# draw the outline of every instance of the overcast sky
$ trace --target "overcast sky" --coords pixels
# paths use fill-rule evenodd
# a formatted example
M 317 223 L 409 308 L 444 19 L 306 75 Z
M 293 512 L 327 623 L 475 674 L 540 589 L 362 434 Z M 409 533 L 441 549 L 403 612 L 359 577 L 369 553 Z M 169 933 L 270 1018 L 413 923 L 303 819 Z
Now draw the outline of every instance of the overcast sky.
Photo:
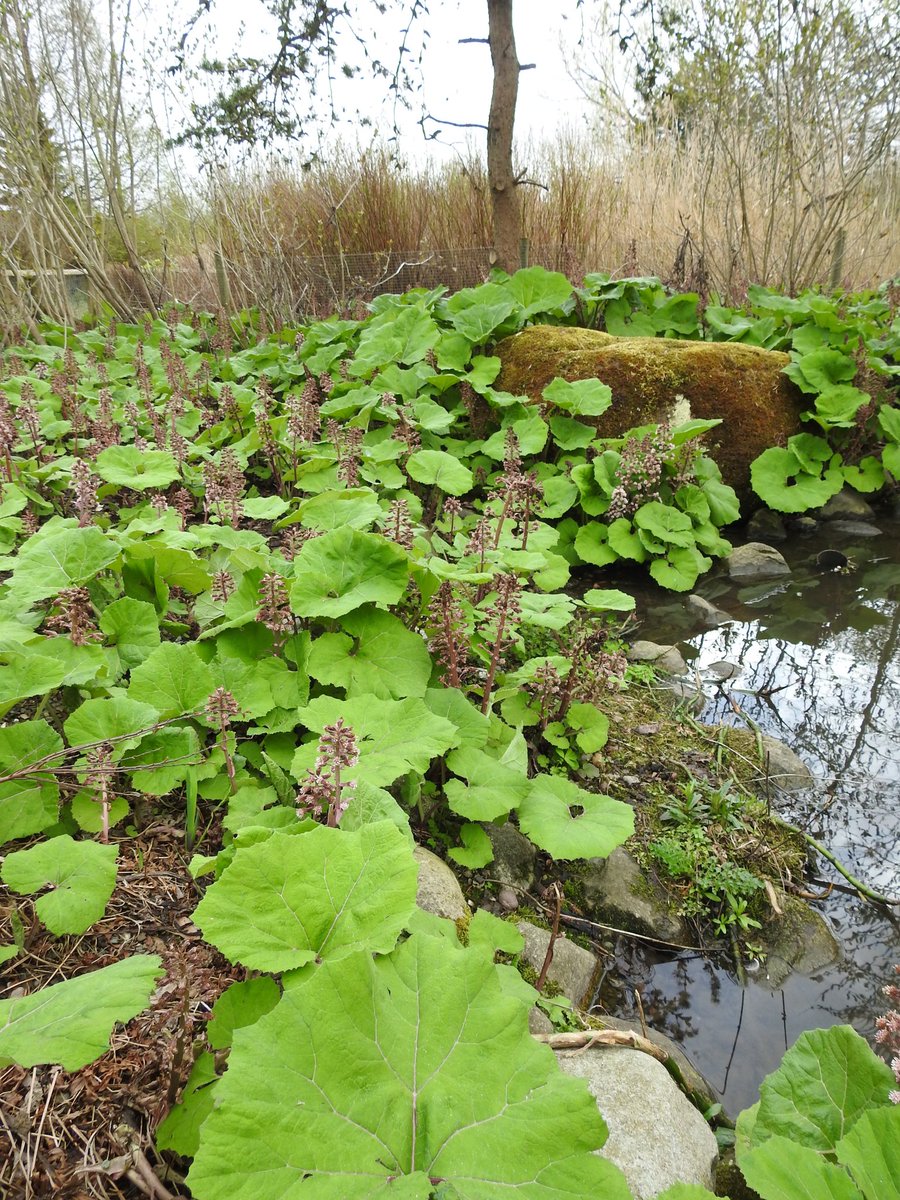
M 343 137 L 358 137 L 363 147 L 373 139 L 373 130 L 359 127 L 352 114 L 362 110 L 385 138 L 391 136 L 395 121 L 402 134 L 400 148 L 406 157 L 418 162 L 429 156 L 444 162 L 464 147 L 467 139 L 482 148 L 485 131 L 475 128 L 468 130 L 427 122 L 428 133 L 441 129 L 441 138 L 426 142 L 418 122 L 423 111 L 446 122 L 486 124 L 492 87 L 488 45 L 459 43 L 461 38 L 487 37 L 487 4 L 482 0 L 432 0 L 430 14 L 421 25 L 430 34 L 424 43 L 421 96 L 411 96 L 411 112 L 405 113 L 391 102 L 384 79 L 366 80 L 364 66 L 359 79 L 349 84 L 339 78 L 335 82 L 335 102 L 348 115 L 339 128 Z M 573 0 L 515 0 L 514 23 L 519 61 L 536 67 L 521 74 L 516 120 L 516 142 L 549 137 L 562 127 L 584 126 L 590 108 L 567 72 L 578 51 L 577 46 L 582 30 L 582 12 Z M 264 53 L 272 47 L 271 21 L 259 0 L 216 0 L 206 32 L 209 49 L 223 57 L 235 51 L 245 54 Z M 370 22 L 368 29 L 356 28 L 375 54 L 387 63 L 395 62 L 401 22 L 391 14 L 372 25 L 373 6 L 361 0 L 356 10 Z M 160 92 L 153 103 L 159 120 L 171 128 L 178 120 L 178 105 L 170 100 L 166 119 Z M 339 45 L 346 60 L 358 62 L 352 37 L 344 35 Z M 159 9 L 151 1 L 149 30 L 160 37 Z M 171 10 L 171 30 L 184 20 L 184 6 Z M 423 44 L 420 33 L 410 41 L 416 56 Z M 322 134 L 325 147 L 336 131 L 329 129 Z

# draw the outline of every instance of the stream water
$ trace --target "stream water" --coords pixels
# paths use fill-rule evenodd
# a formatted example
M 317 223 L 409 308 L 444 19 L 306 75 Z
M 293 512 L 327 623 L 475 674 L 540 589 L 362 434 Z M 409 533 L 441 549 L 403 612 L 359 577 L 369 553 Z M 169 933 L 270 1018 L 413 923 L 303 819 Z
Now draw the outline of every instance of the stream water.
M 885 894 L 900 896 L 900 524 L 880 521 L 881 537 L 855 540 L 822 531 L 778 546 L 793 568 L 790 580 L 737 589 L 723 575 L 704 581 L 699 593 L 736 618 L 732 624 L 697 635 L 695 621 L 679 600 L 655 591 L 639 596 L 640 636 L 664 643 L 676 642 L 702 679 L 708 666 L 724 659 L 740 666 L 740 675 L 728 683 L 738 704 L 762 730 L 790 745 L 816 774 L 816 787 L 775 799 L 778 811 L 822 841 L 859 879 Z M 764 969 L 740 984 L 732 967 L 715 965 L 701 956 L 662 954 L 623 944 L 619 966 L 626 985 L 620 997 L 602 997 L 607 1008 L 632 1017 L 627 998 L 639 986 L 647 1020 L 680 1043 L 734 1115 L 757 1099 L 759 1083 L 779 1062 L 786 1049 L 803 1030 L 847 1022 L 872 1042 L 875 1018 L 885 1007 L 881 991 L 900 959 L 900 909 L 881 910 L 844 891 L 835 891 L 818 906 L 843 946 L 844 960 L 809 977 L 791 976 L 778 991 L 765 986 Z M 726 695 L 710 686 L 701 721 L 744 725 Z M 835 548 L 851 559 L 847 571 L 822 571 L 816 564 L 817 553 Z M 822 860 L 817 877 L 842 883 L 841 876 Z

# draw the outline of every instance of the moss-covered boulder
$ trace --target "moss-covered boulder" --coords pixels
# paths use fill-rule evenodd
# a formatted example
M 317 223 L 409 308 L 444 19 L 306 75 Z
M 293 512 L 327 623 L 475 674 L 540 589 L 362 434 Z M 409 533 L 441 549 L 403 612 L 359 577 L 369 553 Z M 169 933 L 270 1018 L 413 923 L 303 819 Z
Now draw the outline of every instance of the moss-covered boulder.
M 800 392 L 782 372 L 789 355 L 736 343 L 715 343 L 656 338 L 625 338 L 591 330 L 539 325 L 530 327 L 500 342 L 494 351 L 503 364 L 495 387 L 539 401 L 544 388 L 558 376 L 570 381 L 596 377 L 612 388 L 613 404 L 597 423 L 598 436 L 616 437 L 633 427 L 658 421 L 671 414 L 679 393 L 689 404 L 691 418 L 722 419 L 724 423 L 707 435 L 706 446 L 728 483 L 736 489 L 743 500 L 749 498 L 749 465 L 765 448 L 782 443 L 801 428 L 800 413 L 807 406 Z

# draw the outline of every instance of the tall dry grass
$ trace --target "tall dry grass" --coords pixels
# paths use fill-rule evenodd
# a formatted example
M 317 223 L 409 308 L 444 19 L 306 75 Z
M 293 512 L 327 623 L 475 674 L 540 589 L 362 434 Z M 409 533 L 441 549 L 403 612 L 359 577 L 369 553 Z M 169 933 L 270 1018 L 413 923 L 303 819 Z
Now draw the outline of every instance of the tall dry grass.
M 810 286 L 861 288 L 875 285 L 900 270 L 900 172 L 896 156 L 889 156 L 860 178 L 820 156 L 814 137 L 806 155 L 796 134 L 791 149 L 808 163 L 801 180 L 787 178 L 751 128 L 722 131 L 713 114 L 686 137 L 659 127 L 606 141 L 566 131 L 552 143 L 523 149 L 523 221 L 529 259 L 579 278 L 589 270 L 658 275 L 681 286 L 700 286 L 726 300 L 741 301 L 749 283 L 761 283 L 793 293 Z M 216 244 L 226 265 L 233 300 L 291 310 L 339 306 L 374 291 L 401 287 L 476 284 L 490 270 L 490 191 L 477 151 L 449 166 L 410 168 L 382 147 L 362 153 L 343 146 L 328 163 L 297 172 L 282 162 L 269 168 L 219 174 L 204 213 L 207 244 Z

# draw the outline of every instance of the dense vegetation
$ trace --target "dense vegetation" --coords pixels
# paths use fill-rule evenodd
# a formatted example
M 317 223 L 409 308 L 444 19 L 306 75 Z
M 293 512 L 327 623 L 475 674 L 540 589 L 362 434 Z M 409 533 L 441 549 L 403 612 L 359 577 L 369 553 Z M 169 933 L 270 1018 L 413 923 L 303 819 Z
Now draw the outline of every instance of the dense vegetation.
M 564 277 L 535 268 L 448 296 L 439 290 L 378 297 L 361 320 L 335 318 L 263 334 L 251 316 L 196 316 L 177 308 L 133 326 L 53 327 L 4 354 L 0 389 L 2 589 L 0 593 L 0 841 L 10 905 L 5 961 L 27 958 L 25 907 L 55 936 L 81 935 L 104 916 L 126 842 L 154 811 L 179 814 L 203 899 L 189 916 L 239 973 L 217 1004 L 180 1105 L 160 1128 L 159 1145 L 195 1159 L 188 1181 L 196 1197 L 280 1196 L 306 1178 L 310 1196 L 418 1196 L 628 1196 L 617 1170 L 590 1153 L 606 1135 L 595 1104 L 527 1034 L 525 1015 L 536 993 L 494 955 L 518 952 L 518 931 L 482 911 L 463 929 L 417 911 L 413 838 L 436 837 L 463 868 L 485 866 L 493 852 L 483 824 L 510 820 L 553 860 L 606 856 L 634 831 L 633 809 L 572 777 L 583 756 L 603 751 L 609 723 L 599 704 L 628 682 L 608 618 L 634 606 L 618 589 L 571 587 L 573 569 L 643 563 L 660 585 L 685 591 L 730 547 L 721 532 L 740 512 L 701 440 L 715 422 L 664 423 L 599 440 L 593 424 L 612 402 L 600 381 L 552 382 L 538 403 L 496 390 L 495 341 L 531 322 L 586 323 L 616 332 L 733 339 L 792 350 L 791 367 L 822 434 L 805 433 L 759 459 L 753 481 L 766 502 L 791 512 L 819 503 L 845 483 L 872 492 L 897 480 L 900 437 L 892 388 L 899 337 L 893 293 L 788 300 L 757 288 L 749 311 L 699 307 L 697 295 L 670 296 L 656 280 L 591 277 L 577 290 Z M 763 1197 L 799 1196 L 782 1181 L 790 1107 L 815 1109 L 821 1136 L 804 1136 L 810 1171 L 842 1176 L 835 1195 L 881 1197 L 865 1147 L 898 1145 L 889 1070 L 850 1032 L 806 1041 L 741 1130 L 748 1172 Z M 78 1068 L 104 1052 L 112 1026 L 144 1009 L 162 972 L 159 956 L 135 954 L 29 995 L 0 1000 L 0 1062 Z M 857 1088 L 852 1109 L 836 1107 L 810 1080 L 821 1062 Z M 749 928 L 720 894 L 721 933 Z M 885 1173 L 898 1188 L 898 1164 L 885 1148 Z M 736 816 L 725 792 L 715 820 Z

